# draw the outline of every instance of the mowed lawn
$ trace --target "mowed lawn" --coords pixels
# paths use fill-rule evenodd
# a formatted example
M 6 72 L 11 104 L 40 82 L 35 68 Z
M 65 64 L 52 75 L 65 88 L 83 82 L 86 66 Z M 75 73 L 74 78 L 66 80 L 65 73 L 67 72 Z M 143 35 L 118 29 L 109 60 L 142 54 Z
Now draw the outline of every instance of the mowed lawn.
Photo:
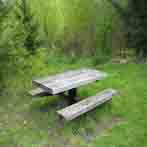
M 31 76 L 26 72 L 8 79 L 6 88 L 4 88 L 4 92 L 0 97 L 0 147 L 99 147 L 147 147 L 147 70 L 147 65 L 140 64 L 107 64 L 94 66 L 90 61 L 82 60 L 75 63 L 61 63 L 64 61 L 54 61 L 47 64 L 45 70 L 41 69 Z M 117 89 L 119 93 L 113 98 L 112 102 L 103 105 L 71 122 L 61 122 L 55 112 L 64 106 L 65 101 L 58 97 L 35 97 L 33 98 L 26 93 L 32 88 L 31 81 L 34 76 L 46 75 L 64 71 L 71 69 L 79 69 L 77 68 L 90 67 L 107 72 L 110 75 L 104 80 L 79 88 L 79 95 L 83 98 L 97 93 L 104 89 L 111 88 Z

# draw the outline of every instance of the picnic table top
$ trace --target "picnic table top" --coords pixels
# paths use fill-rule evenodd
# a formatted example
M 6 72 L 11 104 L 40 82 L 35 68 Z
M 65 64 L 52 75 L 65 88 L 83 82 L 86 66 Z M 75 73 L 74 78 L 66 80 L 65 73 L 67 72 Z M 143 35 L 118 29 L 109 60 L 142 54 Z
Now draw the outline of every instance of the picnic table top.
M 57 74 L 53 76 L 49 76 L 44 78 L 36 79 L 38 80 L 33 80 L 33 84 L 34 83 L 45 90 L 46 90 L 50 93 L 54 95 L 57 94 L 70 90 L 74 88 L 76 88 L 80 86 L 85 85 L 92 82 L 99 80 L 101 80 L 107 76 L 106 73 L 92 69 L 83 69 L 79 70 L 71 70 L 63 73 Z

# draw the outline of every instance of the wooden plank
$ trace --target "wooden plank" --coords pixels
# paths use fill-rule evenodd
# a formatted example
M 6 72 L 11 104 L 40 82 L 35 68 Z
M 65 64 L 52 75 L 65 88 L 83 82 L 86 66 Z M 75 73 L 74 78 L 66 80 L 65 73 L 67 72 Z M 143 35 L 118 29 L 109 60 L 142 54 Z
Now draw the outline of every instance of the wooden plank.
M 37 84 L 41 83 L 48 82 L 56 81 L 57 79 L 61 79 L 65 77 L 70 77 L 77 74 L 79 74 L 84 70 L 79 70 L 73 71 L 75 70 L 71 70 L 63 73 L 59 73 L 55 75 L 52 76 L 52 75 L 46 77 L 33 80 L 34 83 Z
M 112 99 L 112 95 L 113 96 L 117 94 L 116 90 L 110 89 L 106 89 L 108 90 L 104 90 L 104 91 L 97 94 L 95 95 L 97 96 L 93 96 L 83 100 L 77 103 L 67 107 L 61 110 L 57 111 L 58 114 L 66 120 L 68 121 L 72 120 L 81 115 L 89 111 L 106 102 Z
M 29 92 L 30 95 L 33 96 L 41 96 L 50 95 L 49 92 L 41 88 L 38 88 L 34 89 L 30 91 Z
M 52 76 L 48 76 L 46 77 L 33 80 L 33 81 L 35 84 L 50 82 L 58 80 L 65 78 L 70 78 L 77 75 L 85 73 L 96 73 L 97 75 L 97 73 L 101 74 L 105 74 L 106 73 L 102 72 L 92 69 L 82 69 L 78 70 L 70 70 L 63 73 L 60 73 Z
M 58 74 L 55 76 L 53 76 L 41 79 L 35 80 L 33 80 L 33 82 L 50 93 L 54 95 L 62 92 L 67 91 L 71 89 L 76 88 L 83 85 L 93 82 L 97 80 L 100 80 L 106 77 L 106 74 L 102 72 L 96 70 L 90 69 L 85 69 L 81 70 L 69 71 L 62 74 Z

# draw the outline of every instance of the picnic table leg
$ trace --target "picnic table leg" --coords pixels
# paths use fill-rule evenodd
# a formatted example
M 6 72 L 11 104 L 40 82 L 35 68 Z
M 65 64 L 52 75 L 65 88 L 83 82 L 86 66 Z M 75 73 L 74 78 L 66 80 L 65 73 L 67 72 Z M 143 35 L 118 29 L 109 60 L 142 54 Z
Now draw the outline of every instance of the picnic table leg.
M 77 97 L 77 89 L 75 88 L 73 89 L 72 89 L 68 91 L 69 101 L 70 104 L 73 104 L 77 102 L 75 98 Z

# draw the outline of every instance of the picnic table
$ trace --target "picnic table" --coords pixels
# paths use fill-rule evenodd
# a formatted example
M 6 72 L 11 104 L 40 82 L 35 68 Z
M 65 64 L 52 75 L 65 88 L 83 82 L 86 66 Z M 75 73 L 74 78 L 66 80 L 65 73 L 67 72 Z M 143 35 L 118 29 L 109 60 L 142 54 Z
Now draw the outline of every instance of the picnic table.
M 59 95 L 66 92 L 67 90 L 69 97 L 70 100 L 71 98 L 71 101 L 75 101 L 74 100 L 77 95 L 77 88 L 83 85 L 85 85 L 95 81 L 104 79 L 106 76 L 107 75 L 103 72 L 97 71 L 98 70 L 88 69 L 84 69 L 80 70 L 74 70 L 68 71 L 64 73 L 55 75 L 56 76 L 51 76 L 43 78 L 37 79 L 38 80 L 33 80 L 34 85 L 35 84 L 46 91 L 52 95 Z
M 76 103 L 77 92 L 77 88 L 84 85 L 100 80 L 104 79 L 107 75 L 106 73 L 92 69 L 83 69 L 79 70 L 72 70 L 62 73 L 51 76 L 46 77 L 33 80 L 33 82 L 36 86 L 40 87 L 36 89 L 31 91 L 30 94 L 34 96 L 41 94 L 56 95 L 61 95 L 65 93 L 67 93 L 68 98 L 70 102 L 70 104 L 74 104 L 71 106 L 67 107 L 67 108 L 60 111 L 58 111 L 58 114 L 62 116 L 67 120 L 71 120 L 80 115 L 90 110 L 98 105 L 105 102 L 106 101 L 111 99 L 114 93 L 115 94 L 116 93 L 114 90 L 110 89 L 102 93 L 95 96 L 89 98 L 84 101 L 85 102 Z M 75 114 L 69 114 L 70 111 L 71 113 L 74 107 L 74 110 Z M 100 102 L 100 97 L 103 96 L 103 98 Z M 84 106 L 83 103 L 85 104 L 86 103 L 87 105 Z M 68 113 L 68 117 L 66 117 L 67 115 L 67 111 Z M 89 107 L 88 107 L 88 103 L 90 104 Z M 91 105 L 90 102 L 90 101 L 92 101 Z

